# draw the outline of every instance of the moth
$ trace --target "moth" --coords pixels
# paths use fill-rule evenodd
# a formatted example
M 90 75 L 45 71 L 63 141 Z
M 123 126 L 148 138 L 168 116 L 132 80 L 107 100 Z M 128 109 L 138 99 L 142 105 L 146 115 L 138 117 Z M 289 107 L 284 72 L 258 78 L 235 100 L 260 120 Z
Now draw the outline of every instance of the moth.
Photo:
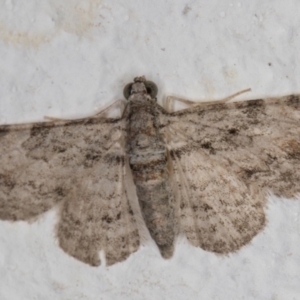
M 180 234 L 185 234 L 190 243 L 205 250 L 223 254 L 236 251 L 251 241 L 264 227 L 266 222 L 265 215 L 266 198 L 270 192 L 278 196 L 290 198 L 297 196 L 300 190 L 300 95 L 228 103 L 221 102 L 193 105 L 186 109 L 173 112 L 162 107 L 156 102 L 157 86 L 143 77 L 138 77 L 124 88 L 124 94 L 127 101 L 121 117 L 109 118 L 101 114 L 78 120 L 63 120 L 23 125 L 1 125 L 0 130 L 0 219 L 13 221 L 24 220 L 33 220 L 55 206 L 59 207 L 59 221 L 56 229 L 59 245 L 66 253 L 83 262 L 93 266 L 100 265 L 99 251 L 104 249 L 107 266 L 124 260 L 139 248 L 141 237 L 138 220 L 140 215 L 163 258 L 172 258 L 176 237 Z M 132 200 L 136 195 L 137 205 Z

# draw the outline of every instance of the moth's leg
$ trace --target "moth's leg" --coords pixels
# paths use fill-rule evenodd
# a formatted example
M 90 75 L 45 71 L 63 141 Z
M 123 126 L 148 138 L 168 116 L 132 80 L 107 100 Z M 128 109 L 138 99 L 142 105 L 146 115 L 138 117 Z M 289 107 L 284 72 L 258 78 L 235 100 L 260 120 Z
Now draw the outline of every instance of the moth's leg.
M 192 101 L 187 99 L 175 97 L 176 96 L 168 96 L 163 103 L 163 107 L 169 112 L 173 112 L 174 110 L 174 102 L 177 101 L 187 104 L 191 106 L 195 105 L 197 102 Z
M 106 113 L 111 109 L 114 107 L 119 106 L 121 104 L 123 106 L 123 110 L 122 115 L 124 111 L 126 106 L 126 100 L 122 99 L 120 99 L 111 104 L 107 107 L 98 111 L 94 116 L 96 117 L 96 116 L 98 117 L 102 115 L 102 117 Z
M 124 99 L 121 99 L 116 101 L 107 107 L 103 109 L 102 109 L 95 113 L 92 117 L 98 117 L 102 116 L 105 117 L 105 114 L 111 109 L 115 106 L 122 104 L 123 104 L 124 108 L 126 105 L 126 103 Z M 44 119 L 51 121 L 66 121 L 75 120 L 73 119 L 68 119 L 52 117 L 48 116 L 44 116 Z M 126 109 L 123 109 L 123 113 L 124 111 Z M 79 118 L 79 120 L 81 119 L 83 118 Z
M 48 116 L 44 116 L 44 119 L 50 121 L 56 122 L 57 121 L 66 121 L 75 120 L 73 119 L 67 119 L 52 117 Z
M 199 102 L 188 100 L 189 99 L 180 98 L 173 96 L 168 96 L 165 100 L 163 104 L 164 108 L 169 112 L 173 112 L 174 110 L 174 102 L 177 101 L 187 104 L 190 106 L 198 106 L 211 104 L 215 104 L 224 103 L 229 101 L 239 95 L 248 92 L 252 90 L 249 88 L 244 90 L 243 90 L 233 94 L 223 99 L 212 101 Z

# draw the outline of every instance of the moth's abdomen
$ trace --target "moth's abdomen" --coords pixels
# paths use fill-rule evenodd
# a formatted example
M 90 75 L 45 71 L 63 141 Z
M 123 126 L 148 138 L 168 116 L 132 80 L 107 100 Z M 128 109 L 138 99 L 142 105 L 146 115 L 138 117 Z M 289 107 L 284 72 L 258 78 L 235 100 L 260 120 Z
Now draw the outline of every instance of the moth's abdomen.
M 174 249 L 175 227 L 175 223 L 173 204 L 173 197 L 169 179 L 167 153 L 164 143 L 158 133 L 155 115 L 155 106 L 147 107 L 138 107 L 141 109 L 133 109 L 129 120 L 128 149 L 130 160 L 130 166 L 133 174 L 133 178 L 136 188 L 142 215 L 152 237 L 158 246 L 163 257 L 168 258 L 172 256 Z
M 167 258 L 172 256 L 174 250 L 174 246 L 173 246 L 175 235 L 173 199 L 171 192 L 167 167 L 167 159 L 165 154 L 160 154 L 161 157 L 158 161 L 156 156 L 149 157 L 149 161 L 143 164 L 134 159 L 131 162 L 131 167 L 133 174 L 134 181 L 136 186 L 139 202 L 143 217 L 151 235 L 155 241 L 159 248 L 163 257 Z

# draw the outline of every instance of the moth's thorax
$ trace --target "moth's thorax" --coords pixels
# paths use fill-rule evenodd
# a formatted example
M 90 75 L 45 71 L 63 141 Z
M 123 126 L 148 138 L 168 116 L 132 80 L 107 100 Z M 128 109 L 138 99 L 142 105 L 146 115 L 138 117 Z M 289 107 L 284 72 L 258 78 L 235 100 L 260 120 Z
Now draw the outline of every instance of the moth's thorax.
M 164 156 L 166 153 L 166 149 L 163 141 L 158 131 L 159 126 L 159 122 L 156 102 L 149 95 L 143 94 L 133 94 L 129 99 L 128 132 L 127 138 L 127 142 L 129 153 L 133 160 L 134 155 L 139 156 L 143 154 L 147 154 L 148 159 L 151 160 L 151 155 L 156 157 L 159 152 Z
M 143 105 L 147 105 L 147 103 L 150 103 L 157 102 L 153 99 L 152 99 L 150 95 L 142 91 L 140 93 L 136 93 L 131 95 L 128 100 L 131 106 L 132 105 L 137 105 L 135 104 Z

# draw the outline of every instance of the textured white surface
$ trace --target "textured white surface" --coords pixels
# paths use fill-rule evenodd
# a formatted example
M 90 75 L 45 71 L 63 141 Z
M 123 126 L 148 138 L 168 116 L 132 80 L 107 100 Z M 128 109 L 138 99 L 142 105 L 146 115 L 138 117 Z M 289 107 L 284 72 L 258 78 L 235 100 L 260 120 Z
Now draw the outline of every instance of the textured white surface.
M 0 0 L 0 123 L 5 124 L 42 121 L 44 116 L 67 118 L 91 115 L 101 108 L 121 98 L 123 86 L 138 75 L 145 75 L 149 79 L 156 82 L 159 88 L 159 101 L 167 95 L 174 95 L 196 100 L 211 100 L 225 97 L 244 88 L 251 87 L 253 92 L 243 95 L 240 99 L 274 96 L 300 92 L 300 61 L 299 16 L 300 2 L 296 0 L 225 1 L 213 0 L 175 1 L 68 0 Z M 219 299 L 300 299 L 300 201 L 273 199 L 269 201 L 267 213 L 268 223 L 264 231 L 239 252 L 226 256 L 219 256 L 191 246 L 182 238 L 177 245 L 174 257 L 168 261 L 163 261 L 153 243 L 143 247 L 125 262 L 109 268 L 92 268 L 79 262 L 65 254 L 58 246 L 55 237 L 56 211 L 52 210 L 33 224 L 0 222 L 0 299 Z

